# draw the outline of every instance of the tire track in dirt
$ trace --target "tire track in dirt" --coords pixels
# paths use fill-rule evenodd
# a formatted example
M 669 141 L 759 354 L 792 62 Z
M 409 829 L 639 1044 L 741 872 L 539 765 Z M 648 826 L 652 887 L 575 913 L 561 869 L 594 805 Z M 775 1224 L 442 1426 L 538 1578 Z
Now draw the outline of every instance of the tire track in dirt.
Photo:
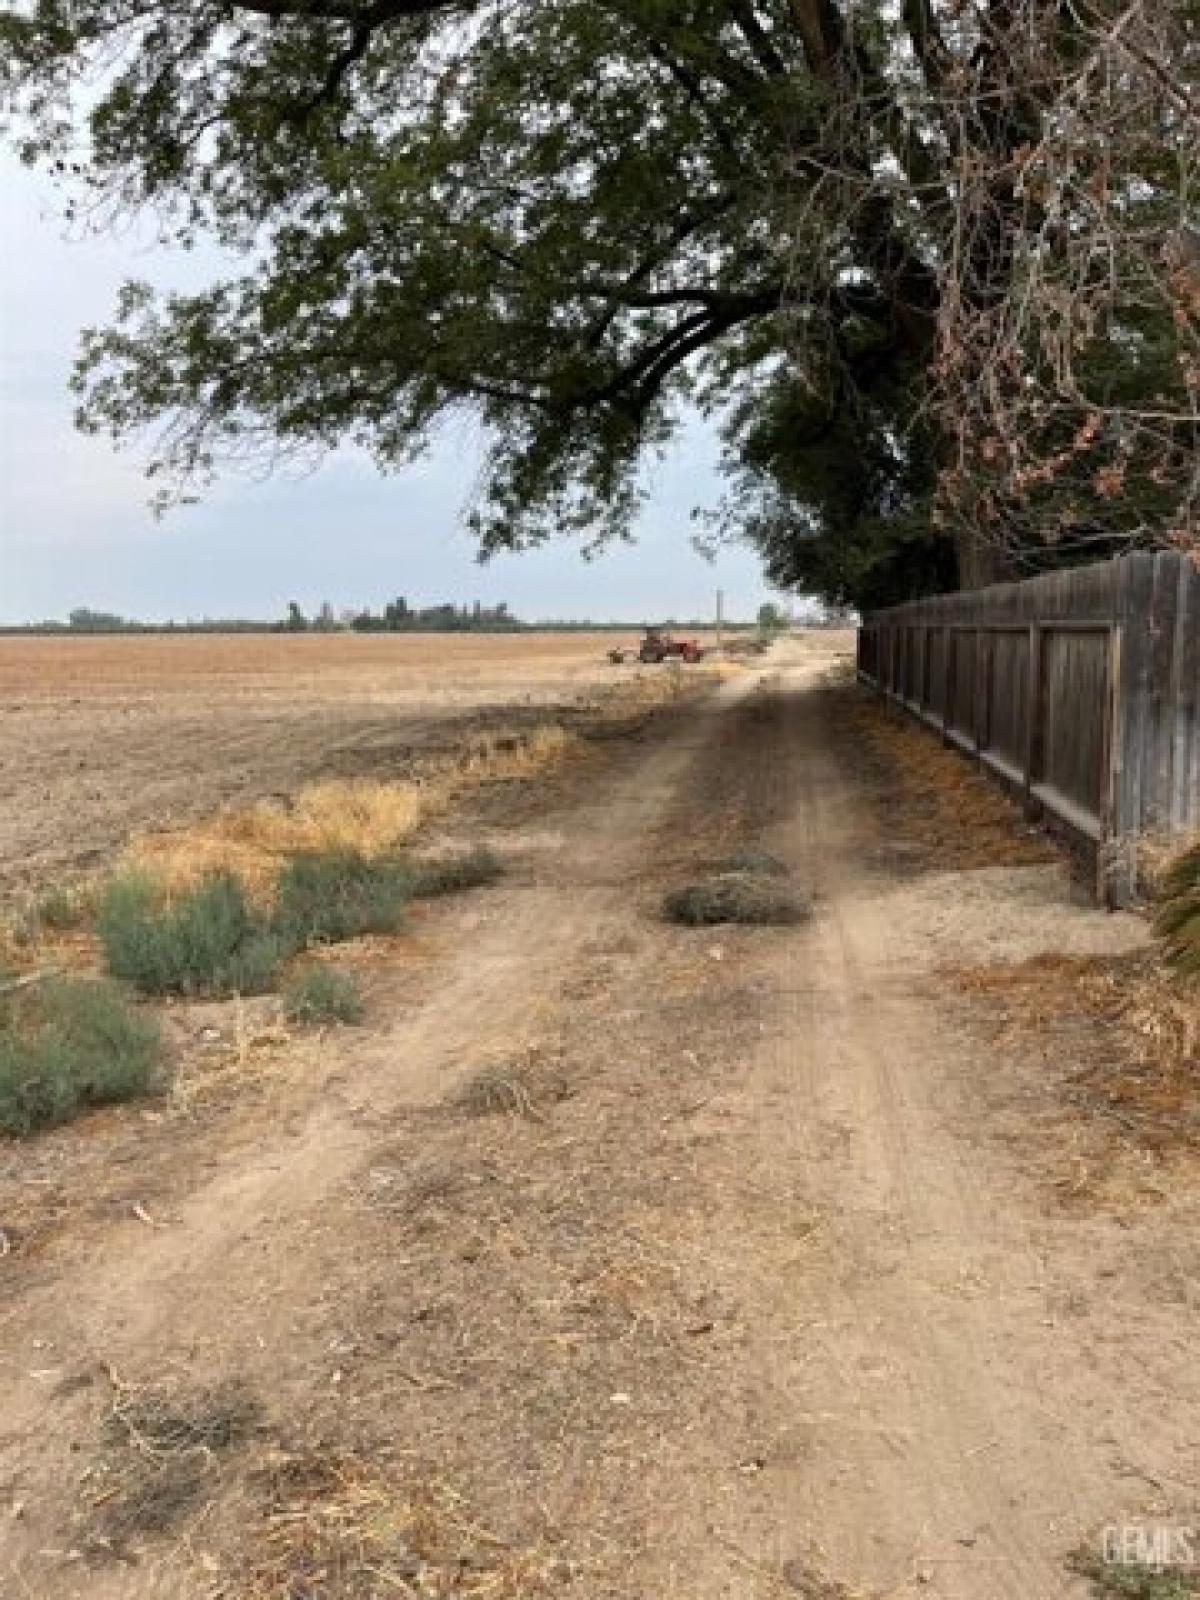
M 819 911 L 811 931 L 775 947 L 773 992 L 786 1021 L 760 1060 L 747 1064 L 741 1103 L 759 1111 L 744 1157 L 782 1197 L 800 1191 L 818 1219 L 808 1271 L 795 1284 L 795 1307 L 742 1256 L 738 1290 L 757 1333 L 740 1377 L 746 1404 L 766 1434 L 759 1491 L 710 1502 L 710 1510 L 755 1558 L 758 1581 L 693 1574 L 694 1595 L 816 1593 L 829 1571 L 870 1597 L 930 1594 L 949 1600 L 1053 1600 L 1087 1591 L 1065 1568 L 1067 1553 L 1129 1498 L 1120 1458 L 1153 1461 L 1162 1445 L 1184 1450 L 1189 1426 L 1167 1405 L 1151 1416 L 1138 1409 L 1136 1343 L 1124 1350 L 1128 1401 L 1090 1369 L 1089 1343 L 1120 1340 L 1120 1314 L 1065 1325 L 1048 1313 L 1059 1279 L 1077 1279 L 1082 1265 L 1102 1274 L 1123 1230 L 1115 1221 L 1086 1237 L 1046 1220 L 1022 1175 L 972 1127 L 972 1074 L 996 1070 L 949 1021 L 914 947 L 913 974 L 898 966 L 889 916 L 876 905 L 872 818 L 828 719 L 837 704 L 785 672 L 758 720 L 772 731 L 773 771 L 747 753 L 736 769 L 766 787 L 753 801 L 760 815 L 777 816 L 760 840 L 814 888 Z M 702 1248 L 717 1259 L 738 1252 L 739 1217 L 721 1212 Z M 1176 1379 L 1195 1419 L 1198 1386 L 1185 1358 L 1176 1363 Z M 1086 914 L 1063 899 L 1061 932 Z M 1185 1335 L 1181 1320 L 1167 1318 L 1164 1345 Z

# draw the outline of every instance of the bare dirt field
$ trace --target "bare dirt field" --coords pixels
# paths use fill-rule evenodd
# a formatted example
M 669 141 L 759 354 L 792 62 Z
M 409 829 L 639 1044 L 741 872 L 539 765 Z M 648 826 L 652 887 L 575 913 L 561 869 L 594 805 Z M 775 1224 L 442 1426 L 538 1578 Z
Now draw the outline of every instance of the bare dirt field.
M 765 661 L 631 719 L 616 702 L 580 755 L 534 783 L 488 786 L 436 821 L 437 843 L 488 842 L 510 866 L 501 884 L 426 908 L 403 936 L 342 948 L 368 985 L 363 1027 L 289 1033 L 264 1003 L 170 1007 L 177 1075 L 171 1093 L 0 1150 L 0 1587 L 3 1600 L 787 1600 L 1031 1600 L 1189 1592 L 1098 1588 L 1078 1570 L 1107 1524 L 1197 1525 L 1200 1496 L 1196 1139 L 1148 1149 L 1082 1075 L 1119 1037 L 1067 1009 L 1027 1031 L 1017 990 L 987 984 L 1058 964 L 1137 960 L 1144 924 L 1089 906 L 1061 860 L 982 779 L 869 703 L 849 680 L 846 637 L 813 634 L 780 643 Z M 238 744 L 240 676 L 207 708 L 204 674 L 145 709 L 140 761 L 153 770 L 152 725 L 196 728 L 191 777 L 224 746 L 248 788 L 320 772 L 321 759 L 286 762 L 298 737 L 351 764 L 412 738 L 384 656 L 377 688 L 313 668 L 306 687 L 263 669 L 272 705 L 253 725 L 279 752 L 261 768 L 254 739 Z M 769 851 L 813 897 L 813 917 L 795 926 L 686 928 L 662 921 L 661 896 L 738 846 Z M 592 645 L 569 638 L 558 661 L 488 674 L 467 708 L 527 694 L 558 705 L 593 688 Z M 27 795 L 4 826 L 54 860 Z M 61 702 L 25 687 L 16 713 L 53 729 Z M 102 851 L 139 812 L 137 799 L 87 837 Z M 91 703 L 139 704 L 135 672 Z M 72 785 L 47 761 L 44 781 L 67 809 Z
M 610 667 L 604 652 L 637 636 L 606 633 L 493 636 L 203 635 L 0 639 L 0 895 L 58 872 L 97 865 L 134 828 L 167 826 L 227 804 L 290 791 L 311 778 L 401 775 L 416 755 L 503 711 L 506 719 L 571 706 L 639 669 Z

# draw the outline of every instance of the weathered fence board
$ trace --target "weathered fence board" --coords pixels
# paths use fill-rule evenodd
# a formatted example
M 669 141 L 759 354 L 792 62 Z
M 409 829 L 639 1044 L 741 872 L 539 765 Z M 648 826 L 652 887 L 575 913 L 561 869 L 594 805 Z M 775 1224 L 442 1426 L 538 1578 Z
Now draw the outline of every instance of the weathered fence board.
M 907 707 L 1022 793 L 1031 813 L 1048 812 L 1095 852 L 1099 891 L 1113 903 L 1122 902 L 1136 891 L 1138 841 L 1146 836 L 1200 829 L 1200 568 L 1182 553 L 1145 553 L 976 591 L 934 597 L 866 616 L 859 637 L 859 674 Z

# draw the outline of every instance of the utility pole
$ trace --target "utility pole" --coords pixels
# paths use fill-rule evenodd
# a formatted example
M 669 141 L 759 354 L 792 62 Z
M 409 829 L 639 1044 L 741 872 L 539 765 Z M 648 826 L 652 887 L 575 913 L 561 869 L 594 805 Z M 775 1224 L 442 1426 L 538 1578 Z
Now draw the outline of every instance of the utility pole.
M 719 588 L 716 592 L 716 646 L 719 651 L 722 646 L 723 638 L 723 591 Z

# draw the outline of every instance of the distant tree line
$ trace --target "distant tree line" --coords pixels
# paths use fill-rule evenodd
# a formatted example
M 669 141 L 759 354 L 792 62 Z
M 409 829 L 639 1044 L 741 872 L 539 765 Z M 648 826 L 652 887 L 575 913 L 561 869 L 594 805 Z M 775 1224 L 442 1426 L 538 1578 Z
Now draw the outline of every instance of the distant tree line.
M 89 635 L 247 633 L 409 632 L 414 633 L 506 633 L 530 630 L 551 631 L 628 631 L 639 624 L 623 621 L 582 619 L 525 621 L 513 615 L 505 601 L 492 606 L 446 603 L 413 608 L 403 596 L 387 603 L 380 611 L 346 609 L 339 612 L 326 601 L 309 617 L 296 600 L 289 603 L 286 617 L 276 620 L 225 618 L 150 623 L 87 607 L 73 608 L 66 621 L 55 619 L 20 625 L 0 626 L 0 635 Z M 760 629 L 775 631 L 788 625 L 789 618 L 776 606 L 768 604 L 761 607 L 757 618 Z M 710 629 L 711 619 L 649 618 L 647 624 L 670 629 Z M 729 630 L 754 626 L 750 622 L 725 619 Z
M 330 631 L 346 627 L 359 632 L 504 632 L 520 630 L 529 626 L 513 616 L 504 602 L 488 607 L 477 601 L 471 606 L 444 603 L 422 608 L 411 608 L 404 596 L 400 596 L 385 605 L 380 613 L 368 609 L 336 616 L 331 605 L 325 603 L 314 619 L 307 618 L 297 602 L 291 602 L 284 627 L 289 632 Z

